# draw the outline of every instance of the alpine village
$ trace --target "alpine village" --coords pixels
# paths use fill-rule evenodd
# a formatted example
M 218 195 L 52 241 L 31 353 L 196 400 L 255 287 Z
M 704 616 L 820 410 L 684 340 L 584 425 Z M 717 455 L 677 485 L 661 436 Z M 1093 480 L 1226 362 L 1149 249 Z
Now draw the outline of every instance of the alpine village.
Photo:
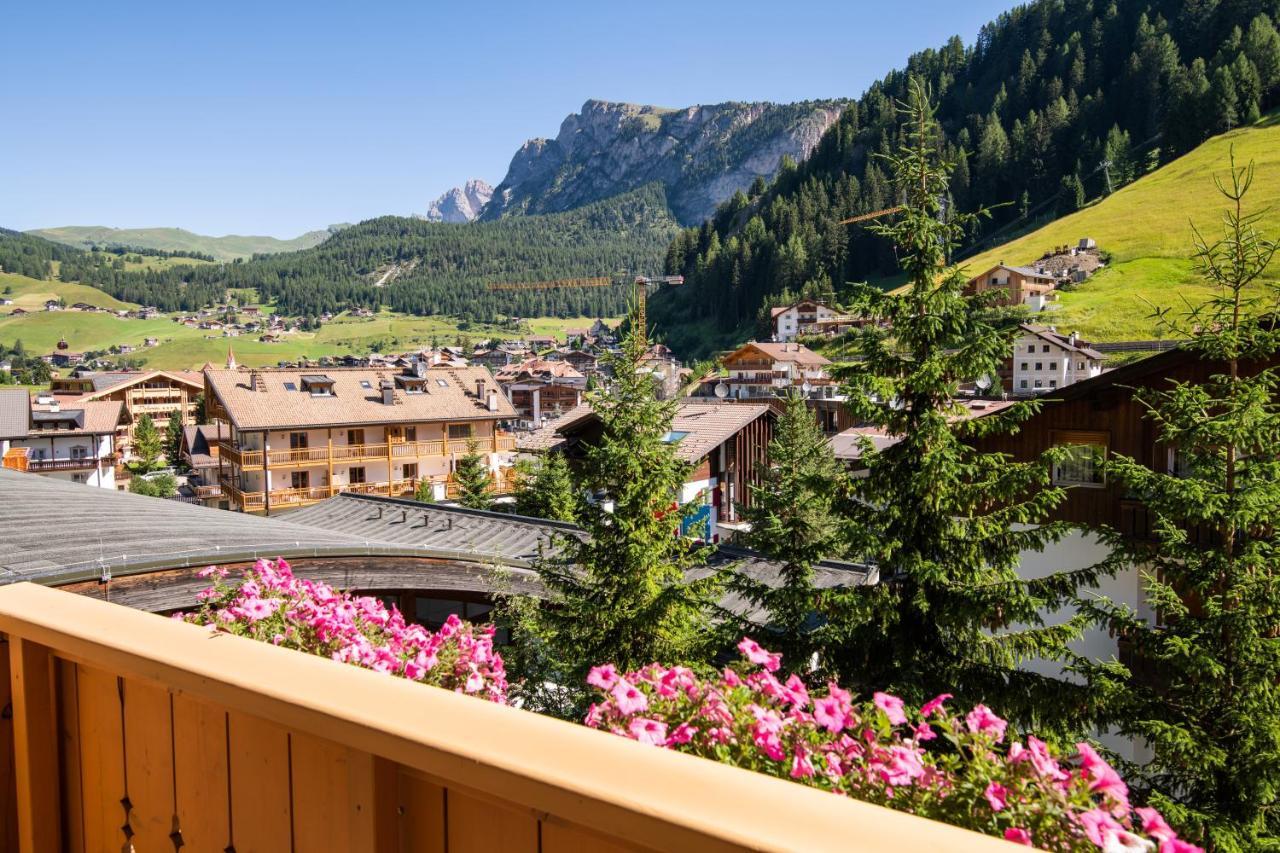
M 866 76 L 822 80 L 742 53 L 740 88 L 781 75 L 837 97 L 665 107 L 590 99 L 551 136 L 525 142 L 496 186 L 473 178 L 416 212 L 322 227 L 296 238 L 209 236 L 181 229 L 49 225 L 60 218 L 135 215 L 99 191 L 103 183 L 161 216 L 235 224 L 213 181 L 168 180 L 166 153 L 148 175 L 81 147 L 83 191 L 22 178 L 73 149 L 28 141 L 5 167 L 0 239 L 0 851 L 992 851 L 1017 848 L 1117 853 L 1280 850 L 1280 1 L 1276 0 L 1033 0 L 934 47 L 928 26 L 971 27 L 977 7 L 912 0 L 903 8 L 838 10 L 906 64 L 866 68 L 877 53 L 848 42 Z M 406 5 L 374 35 L 350 23 L 363 62 L 267 43 L 182 12 L 191 51 L 215 50 L 229 92 L 212 118 L 164 140 L 222 168 L 196 128 L 243 121 L 234 86 L 333 65 L 325 97 L 392 102 L 364 88 L 418 70 L 431 22 Z M 159 23 L 109 21 L 96 8 L 61 50 L 82 44 L 114 112 L 130 113 L 141 146 L 167 93 L 214 73 L 132 40 Z M 278 92 L 278 107 L 298 117 L 297 162 L 244 163 L 242 222 L 359 210 L 351 178 L 283 207 L 317 146 L 363 145 L 324 124 L 312 101 Z M 582 54 L 569 88 L 669 86 L 746 47 L 707 41 L 708 62 L 661 73 L 664 49 L 615 43 L 651 32 L 647 14 L 598 10 L 619 54 L 650 54 L 620 77 Z M 552 85 L 555 47 L 522 46 L 520 58 L 440 72 L 461 87 L 474 73 L 528 94 Z M 499 119 L 474 113 L 475 138 L 425 158 L 489 163 L 490 134 L 561 102 L 558 88 Z M 811 33 L 820 14 L 775 9 L 732 30 L 815 47 L 860 35 Z M 573 23 L 565 10 L 514 10 L 531 42 Z M 8 77 L 45 100 L 60 90 L 35 64 Z M 154 49 L 149 104 L 129 63 Z M 347 24 L 312 19 L 317 52 Z M 287 144 L 245 125 L 246 150 Z M 465 28 L 476 10 L 452 9 L 437 24 Z M 384 189 L 386 209 L 409 182 L 403 170 Z M 394 134 L 370 111 L 363 133 Z M 71 131 L 64 112 L 37 135 Z M 108 33 L 136 56 L 104 53 Z

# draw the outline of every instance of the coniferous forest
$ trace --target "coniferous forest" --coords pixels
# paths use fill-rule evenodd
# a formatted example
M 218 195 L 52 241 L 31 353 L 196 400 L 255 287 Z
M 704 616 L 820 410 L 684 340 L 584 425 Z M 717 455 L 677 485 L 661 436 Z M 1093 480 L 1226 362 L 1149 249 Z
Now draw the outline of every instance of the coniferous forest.
M 955 37 L 940 49 L 923 51 L 875 84 L 845 111 L 804 164 L 787 163 L 771 186 L 761 182 L 726 202 L 711 221 L 683 231 L 668 249 L 666 271 L 687 276 L 687 286 L 656 298 L 650 311 L 676 349 L 697 356 L 712 345 L 707 333 L 738 333 L 755 322 L 763 306 L 783 292 L 819 295 L 840 290 L 846 283 L 895 274 L 898 264 L 890 244 L 863 224 L 839 225 L 842 218 L 899 205 L 881 156 L 895 149 L 902 132 L 895 104 L 905 99 L 910 78 L 917 77 L 929 84 L 943 130 L 939 152 L 957 164 L 946 205 L 959 212 L 1003 204 L 968 235 L 971 252 L 1028 222 L 1071 212 L 1086 198 L 1097 198 L 1197 146 L 1209 136 L 1255 120 L 1280 101 L 1279 0 L 1042 0 L 1016 8 L 984 27 L 972 48 Z

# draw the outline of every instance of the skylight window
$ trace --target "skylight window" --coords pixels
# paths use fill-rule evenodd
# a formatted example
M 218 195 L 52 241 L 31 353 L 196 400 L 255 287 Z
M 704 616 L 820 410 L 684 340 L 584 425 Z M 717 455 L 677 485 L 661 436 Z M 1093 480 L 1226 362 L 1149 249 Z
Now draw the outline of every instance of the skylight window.
M 669 444 L 674 444 L 678 443 L 689 434 L 687 431 L 669 431 L 662 437 L 661 442 Z
M 371 383 L 367 380 L 360 380 L 360 386 L 364 389 L 372 389 Z
M 296 383 L 292 382 L 284 382 L 283 385 L 285 390 L 293 392 L 293 391 L 297 391 L 297 387 Z
M 448 383 L 445 379 L 437 378 L 436 383 L 441 387 L 448 387 Z

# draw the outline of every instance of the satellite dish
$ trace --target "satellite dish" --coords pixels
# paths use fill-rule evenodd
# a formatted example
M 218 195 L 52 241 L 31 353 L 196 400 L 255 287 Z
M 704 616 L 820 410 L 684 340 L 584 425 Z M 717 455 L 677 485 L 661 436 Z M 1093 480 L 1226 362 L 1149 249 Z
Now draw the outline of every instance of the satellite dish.
M 993 383 L 991 377 L 984 374 L 975 381 L 975 385 L 981 390 L 985 392 L 991 387 Z
M 895 411 L 901 411 L 906 408 L 906 403 L 898 396 L 894 396 L 889 404 L 891 409 Z
M 730 390 L 726 383 L 721 380 L 714 388 L 714 393 L 717 398 L 722 399 L 727 398 Z
M 807 380 L 802 384 L 801 389 L 804 395 L 807 396 L 813 391 L 813 387 Z

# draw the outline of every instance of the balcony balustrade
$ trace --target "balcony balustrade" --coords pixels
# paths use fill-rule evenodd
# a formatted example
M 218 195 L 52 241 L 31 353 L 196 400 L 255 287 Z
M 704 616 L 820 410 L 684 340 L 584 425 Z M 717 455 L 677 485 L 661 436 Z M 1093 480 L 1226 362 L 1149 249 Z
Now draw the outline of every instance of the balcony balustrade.
M 332 450 L 332 462 L 344 463 L 391 458 L 399 461 L 466 454 L 470 439 L 453 439 L 452 440 L 400 441 L 385 443 L 350 445 L 333 445 Z M 330 462 L 330 448 L 326 445 L 302 448 L 272 449 L 267 452 L 266 464 L 270 467 L 315 466 Z M 241 448 L 223 439 L 217 443 L 218 452 L 226 463 L 246 469 L 261 468 L 263 464 L 263 451 Z M 491 436 L 475 438 L 479 451 L 514 451 L 516 444 L 515 436 L 511 433 L 499 432 Z
M 0 703 L 12 708 L 0 726 L 0 847 L 30 853 L 59 850 L 395 850 L 508 851 L 745 850 L 870 851 L 943 850 L 970 853 L 1016 849 L 1006 842 L 748 771 L 642 744 L 577 725 L 240 637 L 209 634 L 210 630 L 28 582 L 0 588 L 0 625 L 8 650 L 0 659 Z
M 27 470 L 31 472 L 81 471 L 94 470 L 102 466 L 113 464 L 117 457 L 113 454 L 99 457 L 89 456 L 74 458 L 62 458 L 44 459 L 32 458 L 28 459 Z

